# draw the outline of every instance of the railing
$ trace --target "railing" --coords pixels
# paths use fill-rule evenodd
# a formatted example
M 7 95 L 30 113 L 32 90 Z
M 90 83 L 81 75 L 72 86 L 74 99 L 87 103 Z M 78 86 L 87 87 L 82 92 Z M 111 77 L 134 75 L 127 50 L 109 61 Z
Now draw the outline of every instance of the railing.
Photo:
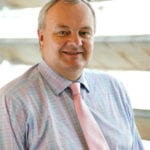
M 142 139 L 146 140 L 150 140 L 150 110 L 146 110 L 134 109 L 134 112 L 136 123 L 137 126 L 139 131 L 142 138 Z

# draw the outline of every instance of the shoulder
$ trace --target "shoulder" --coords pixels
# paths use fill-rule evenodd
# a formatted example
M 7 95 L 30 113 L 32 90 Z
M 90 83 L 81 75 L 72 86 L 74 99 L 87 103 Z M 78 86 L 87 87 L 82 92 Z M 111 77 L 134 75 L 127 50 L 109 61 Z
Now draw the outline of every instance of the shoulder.
M 31 85 L 32 85 L 33 81 L 34 83 L 35 81 L 39 75 L 38 69 L 37 68 L 38 64 L 35 65 L 30 68 L 24 73 L 20 76 L 13 80 L 8 83 L 0 89 L 0 98 L 3 94 L 3 96 L 10 95 L 10 96 L 15 94 L 19 92 L 19 91 L 28 87 Z
M 94 82 L 98 82 L 113 83 L 120 84 L 120 80 L 118 80 L 118 79 L 107 72 L 99 70 L 93 69 L 85 69 L 84 73 L 85 77 L 87 80 L 91 80 L 91 82 L 94 81 Z
M 85 69 L 84 73 L 84 77 L 85 79 L 88 83 L 89 87 L 93 88 L 93 87 L 103 90 L 108 91 L 114 93 L 121 93 L 119 94 L 123 93 L 126 94 L 126 89 L 124 85 L 120 80 L 109 73 L 104 71 L 92 69 Z

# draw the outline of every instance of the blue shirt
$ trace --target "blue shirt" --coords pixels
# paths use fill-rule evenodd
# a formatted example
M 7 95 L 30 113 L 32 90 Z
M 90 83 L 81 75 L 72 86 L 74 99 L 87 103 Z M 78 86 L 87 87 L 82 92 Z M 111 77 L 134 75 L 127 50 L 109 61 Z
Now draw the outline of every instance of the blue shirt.
M 75 111 L 70 89 L 68 88 L 72 81 L 66 79 L 54 72 L 44 61 L 36 65 L 31 68 L 21 76 L 8 84 L 0 90 L 0 149 L 5 150 L 46 150 L 50 149 L 55 150 L 84 150 L 88 149 Z M 85 69 L 82 75 L 78 80 L 81 84 L 81 94 L 90 111 L 96 120 L 111 150 L 143 150 L 142 143 L 134 121 L 134 117 L 129 99 L 125 90 L 122 84 L 111 76 L 101 72 L 93 70 Z

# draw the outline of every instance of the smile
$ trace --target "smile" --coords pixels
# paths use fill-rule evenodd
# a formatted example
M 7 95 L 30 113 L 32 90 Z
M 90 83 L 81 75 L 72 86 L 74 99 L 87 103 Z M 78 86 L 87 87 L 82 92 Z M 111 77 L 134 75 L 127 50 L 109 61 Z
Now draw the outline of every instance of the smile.
M 74 55 L 81 54 L 83 52 L 62 52 L 69 55 Z

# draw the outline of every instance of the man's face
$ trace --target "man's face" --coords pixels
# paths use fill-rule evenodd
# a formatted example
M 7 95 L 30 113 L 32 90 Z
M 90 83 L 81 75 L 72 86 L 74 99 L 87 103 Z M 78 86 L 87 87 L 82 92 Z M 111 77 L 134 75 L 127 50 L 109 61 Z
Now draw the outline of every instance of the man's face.
M 45 26 L 44 30 L 38 32 L 39 36 L 40 43 L 42 55 L 43 58 L 48 65 L 62 76 L 67 77 L 68 72 L 77 74 L 77 79 L 81 74 L 83 69 L 88 63 L 92 54 L 93 48 L 94 21 L 93 16 L 91 11 L 87 6 L 87 5 L 82 2 L 75 4 L 69 4 L 62 1 L 60 1 L 50 8 L 45 19 Z

